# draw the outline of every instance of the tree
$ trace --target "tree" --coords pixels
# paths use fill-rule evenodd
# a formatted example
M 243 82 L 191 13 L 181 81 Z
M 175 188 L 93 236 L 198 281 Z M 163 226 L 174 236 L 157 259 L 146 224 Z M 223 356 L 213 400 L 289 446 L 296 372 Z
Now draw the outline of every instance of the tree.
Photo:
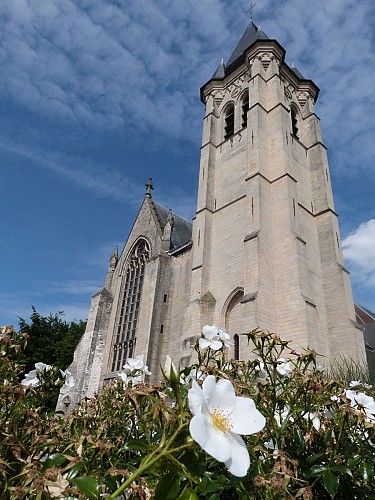
M 19 323 L 20 333 L 26 333 L 28 337 L 26 349 L 24 351 L 22 360 L 25 365 L 25 372 L 33 369 L 36 362 L 43 362 L 55 366 L 64 370 L 70 365 L 73 359 L 74 350 L 83 334 L 86 326 L 86 322 L 79 321 L 66 322 L 63 318 L 63 312 L 58 312 L 45 317 L 40 314 L 33 305 L 29 323 L 22 318 L 19 318 Z

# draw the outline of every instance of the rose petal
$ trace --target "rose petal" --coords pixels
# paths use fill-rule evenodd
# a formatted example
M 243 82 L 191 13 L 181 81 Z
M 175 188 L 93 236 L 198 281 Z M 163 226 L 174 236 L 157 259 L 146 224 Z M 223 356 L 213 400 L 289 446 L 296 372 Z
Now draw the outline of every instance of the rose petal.
M 224 462 L 230 472 L 234 475 L 238 477 L 242 477 L 246 476 L 248 469 L 250 465 L 250 459 L 248 451 L 244 442 L 241 437 L 236 434 L 231 434 L 231 438 L 230 442 L 231 446 L 231 454 L 230 459 Z
M 219 330 L 218 329 L 215 325 L 207 325 L 203 327 L 202 332 L 205 338 L 208 339 L 217 339 L 218 337 Z
M 233 424 L 232 431 L 239 434 L 253 434 L 262 430 L 266 422 L 265 417 L 256 409 L 254 401 L 252 399 L 243 397 L 236 397 L 236 400 L 234 408 L 230 415 Z
M 218 409 L 230 412 L 235 408 L 236 398 L 233 386 L 230 381 L 225 379 L 220 379 L 216 384 L 216 379 L 214 375 L 209 375 L 204 381 L 202 387 L 205 400 L 210 411 Z
M 204 408 L 206 405 L 206 401 L 205 401 L 203 392 L 194 378 L 192 381 L 192 388 L 188 392 L 188 397 L 189 407 L 194 416 L 195 415 L 204 412 Z
M 230 441 L 226 434 L 217 430 L 213 427 L 209 417 L 203 414 L 198 414 L 192 418 L 189 428 L 192 438 L 209 454 L 218 461 L 223 462 L 227 461 L 231 455 L 231 448 Z
M 200 349 L 204 350 L 205 349 L 209 347 L 210 347 L 210 343 L 207 339 L 203 338 L 200 338 L 199 341 L 199 345 Z
M 223 345 L 221 341 L 217 340 L 215 340 L 210 343 L 210 347 L 211 349 L 216 351 L 217 350 L 221 349 Z

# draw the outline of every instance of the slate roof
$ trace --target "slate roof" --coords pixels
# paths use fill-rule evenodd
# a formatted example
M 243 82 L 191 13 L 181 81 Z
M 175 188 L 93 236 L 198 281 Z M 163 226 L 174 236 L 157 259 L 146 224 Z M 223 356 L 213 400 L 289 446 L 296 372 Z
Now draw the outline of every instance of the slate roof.
M 251 21 L 250 22 L 245 32 L 238 43 L 227 62 L 225 66 L 227 73 L 229 67 L 235 64 L 237 60 L 241 58 L 246 50 L 258 40 L 266 40 L 270 38 L 267 35 Z
M 375 314 L 371 311 L 358 304 L 354 303 L 357 322 L 363 330 L 364 339 L 366 351 L 367 362 L 370 370 L 375 370 Z
M 218 79 L 223 79 L 225 75 L 225 67 L 223 59 L 222 59 L 219 65 L 213 75 L 211 79 L 213 80 Z
M 355 310 L 356 314 L 364 324 L 366 324 L 375 323 L 375 314 L 361 305 L 355 303 Z
M 183 246 L 191 241 L 192 237 L 192 223 L 189 221 L 172 212 L 173 220 L 174 221 L 173 226 L 171 238 L 171 244 L 170 251 L 175 250 Z M 160 226 L 161 230 L 163 230 L 167 220 L 170 210 L 164 207 L 152 200 L 151 202 L 153 207 Z
M 305 80 L 304 76 L 301 73 L 297 68 L 298 67 L 295 67 L 292 63 L 291 69 L 298 78 Z
M 257 40 L 270 40 L 261 28 L 258 28 L 251 20 L 249 25 L 233 51 L 226 64 L 222 60 L 210 80 L 221 80 L 233 70 L 243 60 L 244 54 Z M 290 68 L 299 79 L 305 80 L 305 78 L 293 63 Z

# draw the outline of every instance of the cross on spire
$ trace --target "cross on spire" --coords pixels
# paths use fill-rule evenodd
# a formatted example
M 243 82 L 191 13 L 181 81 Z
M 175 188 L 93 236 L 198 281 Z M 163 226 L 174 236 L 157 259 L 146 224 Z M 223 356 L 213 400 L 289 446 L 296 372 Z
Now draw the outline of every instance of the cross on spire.
M 250 1 L 250 6 L 248 10 L 245 12 L 250 12 L 250 20 L 252 23 L 253 19 L 253 10 L 256 5 L 256 3 L 253 3 L 253 0 Z
M 145 184 L 146 190 L 146 196 L 152 197 L 151 196 L 151 190 L 154 190 L 154 187 L 152 178 L 150 177 L 148 182 Z

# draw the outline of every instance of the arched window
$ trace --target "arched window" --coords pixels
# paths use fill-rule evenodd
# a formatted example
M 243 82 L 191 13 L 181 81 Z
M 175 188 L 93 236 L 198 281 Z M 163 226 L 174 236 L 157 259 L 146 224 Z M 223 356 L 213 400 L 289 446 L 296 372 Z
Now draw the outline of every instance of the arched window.
M 239 335 L 237 334 L 236 334 L 233 336 L 234 344 L 234 358 L 235 360 L 239 360 L 240 358 L 239 339 Z
M 291 107 L 291 120 L 292 130 L 292 134 L 298 138 L 299 138 L 299 126 L 298 113 L 296 108 L 293 104 Z
M 141 296 L 144 276 L 144 269 L 146 261 L 149 259 L 150 253 L 149 246 L 146 240 L 140 239 L 131 254 L 123 281 L 122 300 L 119 307 L 116 323 L 116 336 L 114 340 L 111 371 L 119 371 L 126 362 L 129 357 L 133 357 L 134 350 L 136 343 L 136 337 L 137 323 Z
M 243 128 L 247 127 L 247 115 L 249 108 L 249 95 L 247 91 L 246 91 L 242 99 L 242 126 Z
M 225 114 L 225 126 L 224 130 L 225 130 L 224 138 L 226 139 L 233 135 L 234 133 L 234 106 L 235 105 L 231 104 L 227 107 Z

